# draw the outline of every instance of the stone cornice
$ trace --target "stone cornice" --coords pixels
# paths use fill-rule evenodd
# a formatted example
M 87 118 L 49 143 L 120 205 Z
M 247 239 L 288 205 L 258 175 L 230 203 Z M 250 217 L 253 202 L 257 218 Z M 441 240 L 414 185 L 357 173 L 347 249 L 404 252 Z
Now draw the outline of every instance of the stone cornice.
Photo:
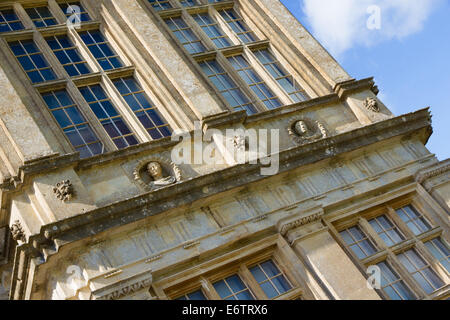
M 194 193 L 197 189 L 207 198 L 215 193 L 222 192 L 239 186 L 235 178 L 244 172 L 248 173 L 248 177 L 243 177 L 243 181 L 249 179 L 239 184 L 245 184 L 268 178 L 260 175 L 261 165 L 242 164 L 179 183 L 175 185 L 125 200 L 61 221 L 43 227 L 40 234 L 46 238 L 53 238 L 72 229 L 98 221 L 112 218 L 118 213 L 126 214 L 135 209 L 150 206 L 154 203 L 179 196 L 185 197 L 185 192 Z M 391 119 L 336 136 L 293 148 L 280 153 L 280 173 L 305 165 L 323 160 L 337 155 L 344 152 L 349 152 L 374 143 L 400 135 L 413 132 L 430 126 L 428 109 L 424 109 L 417 112 Z M 222 184 L 231 183 L 225 190 L 219 190 L 216 182 L 221 180 Z M 202 189 L 208 185 L 212 191 L 208 194 L 204 194 Z M 288 170 L 283 164 L 296 161 L 296 166 L 290 166 Z M 361 137 L 367 137 L 367 143 L 361 143 Z M 147 212 L 142 218 L 152 215 Z M 92 235 L 93 230 L 87 230 Z M 190 202 L 198 199 L 189 199 Z M 119 220 L 124 221 L 123 217 Z
M 359 80 L 351 80 L 340 83 L 337 84 L 334 88 L 334 90 L 338 95 L 340 99 L 343 99 L 349 95 L 366 89 L 374 90 L 375 84 L 373 77 L 369 77 L 371 78 L 367 78 Z
M 289 105 L 284 106 L 273 110 L 270 110 L 252 115 L 247 117 L 245 123 L 252 123 L 260 121 L 265 121 L 285 115 L 286 115 L 311 108 L 321 106 L 325 106 L 331 104 L 340 102 L 339 97 L 334 93 L 327 95 L 312 99 Z
M 350 94 L 368 89 L 374 89 L 375 85 L 372 77 L 364 79 L 358 80 L 353 79 L 337 84 L 334 89 L 335 92 L 327 95 L 292 104 L 283 106 L 279 108 L 262 112 L 249 116 L 243 111 L 228 112 L 213 116 L 208 118 L 203 121 L 204 125 L 208 128 L 215 128 L 229 124 L 242 123 L 251 123 L 268 120 L 281 116 L 315 107 L 328 105 L 334 103 L 339 103 L 344 98 Z
M 36 159 L 27 163 L 20 167 L 18 176 L 9 178 L 4 181 L 0 181 L 0 189 L 6 193 L 17 190 L 20 186 L 24 184 L 26 179 L 35 174 L 41 174 L 59 168 L 70 166 L 76 166 L 77 169 L 86 169 L 94 165 L 101 165 L 113 161 L 127 158 L 137 155 L 142 152 L 155 152 L 175 146 L 178 142 L 171 141 L 170 137 L 159 140 L 144 143 L 124 149 L 111 152 L 84 159 L 80 159 L 78 153 L 67 154 L 61 156 L 57 154 L 41 159 Z M 328 95 L 285 106 L 272 110 L 249 116 L 244 111 L 226 112 L 206 118 L 203 122 L 204 130 L 210 128 L 217 128 L 222 126 L 242 123 L 249 124 L 261 121 L 268 121 L 289 114 L 315 107 L 328 105 L 334 103 L 339 103 L 340 99 L 339 92 L 343 92 L 347 93 L 365 89 L 373 86 L 373 78 L 358 80 L 352 80 L 336 85 L 336 92 Z
M 443 161 L 426 168 L 423 169 L 418 172 L 415 177 L 417 182 L 421 184 L 425 182 L 430 179 L 446 173 L 450 171 L 450 159 L 448 159 Z
M 47 157 L 29 162 L 20 167 L 18 176 L 9 178 L 9 179 L 0 183 L 0 187 L 4 192 L 12 191 L 16 191 L 21 185 L 25 184 L 27 179 L 34 175 L 49 172 L 58 168 L 62 168 L 70 166 L 76 166 L 77 169 L 87 169 L 94 165 L 102 165 L 113 161 L 131 157 L 139 154 L 143 152 L 156 152 L 162 150 L 166 150 L 179 143 L 171 140 L 170 136 L 163 139 L 144 143 L 124 149 L 107 153 L 84 159 L 80 159 L 78 152 L 61 156 L 57 154 Z
M 19 270 L 25 273 L 27 268 L 18 265 L 28 264 L 28 260 L 34 257 L 37 264 L 45 263 L 49 255 L 56 254 L 61 246 L 87 238 L 113 228 L 136 222 L 186 204 L 190 204 L 194 202 L 229 190 L 260 181 L 268 178 L 260 175 L 261 165 L 242 164 L 212 173 L 122 201 L 61 221 L 50 224 L 42 227 L 39 234 L 31 236 L 28 243 L 21 245 L 17 247 L 11 295 L 15 297 L 22 297 L 23 285 L 17 286 L 16 280 L 25 278 L 26 274 L 18 274 Z M 335 157 L 340 154 L 360 149 L 385 140 L 404 135 L 408 135 L 419 132 L 426 135 L 430 132 L 431 123 L 429 109 L 423 109 L 416 112 L 390 119 L 335 136 L 280 152 L 280 174 L 308 164 Z M 25 253 L 26 259 L 19 259 L 20 252 Z M 49 250 L 45 248 L 56 248 L 56 250 Z M 206 194 L 204 189 L 210 189 Z M 170 197 L 170 202 L 164 201 Z M 238 175 L 242 179 L 235 179 Z M 20 292 L 14 292 L 16 288 Z

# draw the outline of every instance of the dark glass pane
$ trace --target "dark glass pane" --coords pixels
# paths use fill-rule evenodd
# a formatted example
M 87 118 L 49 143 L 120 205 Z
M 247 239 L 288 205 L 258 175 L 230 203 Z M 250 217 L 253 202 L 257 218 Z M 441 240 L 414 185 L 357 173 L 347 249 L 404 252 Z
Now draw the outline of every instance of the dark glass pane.
M 19 64 L 20 63 L 25 71 L 27 71 L 35 69 L 35 67 L 31 60 L 28 56 L 18 57 Z
M 266 282 L 262 284 L 261 283 L 261 288 L 270 300 L 278 296 L 278 293 L 270 282 Z
M 193 293 L 189 294 L 188 295 L 189 299 L 192 300 L 206 300 L 206 299 L 203 293 L 200 290 Z
M 245 286 L 239 277 L 235 275 L 236 276 L 234 276 L 227 278 L 227 281 L 233 292 L 237 292 L 242 290 L 246 288 Z
M 231 291 L 228 288 L 223 280 L 218 282 L 213 285 L 215 289 L 222 299 L 223 298 L 224 298 L 230 295 L 231 295 Z
M 41 73 L 45 80 L 47 81 L 56 79 L 56 75 L 54 73 L 51 69 L 43 69 L 45 70 L 40 70 Z
M 292 287 L 291 286 L 283 275 L 280 276 L 272 280 L 273 283 L 281 294 L 282 294 L 290 290 L 291 290 Z
M 260 283 L 266 280 L 267 280 L 267 278 L 259 266 L 256 266 L 252 268 L 251 267 L 250 271 L 257 282 Z
M 157 140 L 162 138 L 162 136 L 160 132 L 156 129 L 150 129 L 152 130 L 148 130 L 148 132 L 153 140 Z
M 68 126 L 72 125 L 72 124 L 67 116 L 64 111 L 65 110 L 60 109 L 59 110 L 55 110 L 52 112 L 55 118 L 61 127 L 64 128 Z
M 86 122 L 85 121 L 83 117 L 80 113 L 76 107 L 71 107 L 65 109 L 66 112 L 74 124 L 78 124 Z
M 133 136 L 128 136 L 125 138 L 129 145 L 136 145 L 140 142 L 135 138 L 134 134 Z
M 40 74 L 36 71 L 32 71 L 27 73 L 30 79 L 33 83 L 38 83 L 43 81 L 44 80 Z
M 237 299 L 240 300 L 254 300 L 254 299 L 250 292 L 248 290 L 243 292 L 242 292 L 238 294 L 237 295 Z
M 72 100 L 66 91 L 62 90 L 55 92 L 55 94 L 57 98 L 62 105 L 63 106 L 67 106 L 72 105 L 74 104 Z

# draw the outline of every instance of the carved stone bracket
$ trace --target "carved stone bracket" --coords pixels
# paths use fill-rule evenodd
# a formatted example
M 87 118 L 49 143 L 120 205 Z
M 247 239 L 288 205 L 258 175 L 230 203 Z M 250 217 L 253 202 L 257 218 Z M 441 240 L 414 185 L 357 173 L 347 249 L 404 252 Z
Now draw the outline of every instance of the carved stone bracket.
M 72 184 L 71 184 L 70 180 L 66 180 L 56 184 L 56 185 L 53 189 L 53 191 L 58 199 L 64 202 L 69 201 L 73 198 L 74 193 Z
M 285 236 L 290 230 L 312 223 L 320 220 L 324 213 L 323 208 L 319 207 L 320 208 L 316 208 L 306 211 L 308 212 L 301 212 L 290 217 L 282 219 L 278 222 L 277 227 L 281 235 Z
M 247 142 L 245 136 L 241 135 L 236 135 L 233 139 L 233 145 L 236 150 L 247 150 Z
M 19 220 L 16 220 L 11 226 L 10 228 L 12 236 L 15 241 L 19 241 L 24 242 L 26 241 L 25 233 L 21 224 Z
M 379 105 L 377 99 L 368 97 L 364 102 L 364 107 L 369 110 L 376 113 L 379 113 L 380 111 Z
M 444 174 L 448 172 L 450 172 L 450 159 L 446 160 L 438 163 L 426 168 L 424 168 L 417 172 L 416 176 L 415 177 L 416 181 L 421 184 L 430 179 Z

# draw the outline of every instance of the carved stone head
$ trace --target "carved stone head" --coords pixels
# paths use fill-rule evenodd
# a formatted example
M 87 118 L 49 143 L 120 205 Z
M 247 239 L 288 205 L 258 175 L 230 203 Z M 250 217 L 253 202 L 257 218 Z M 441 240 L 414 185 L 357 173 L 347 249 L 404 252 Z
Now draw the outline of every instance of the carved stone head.
M 303 118 L 290 123 L 288 130 L 289 135 L 293 139 L 296 144 L 302 144 L 309 143 L 316 140 L 326 138 L 329 136 L 325 127 L 321 122 Z
M 155 181 L 161 180 L 163 177 L 163 171 L 161 165 L 157 162 L 150 162 L 147 166 L 147 171 L 149 174 L 153 179 Z
M 137 165 L 133 173 L 135 181 L 141 185 L 145 190 L 150 191 L 166 186 L 174 184 L 182 180 L 181 171 L 177 165 L 173 163 L 165 157 L 153 156 L 148 158 L 141 160 Z
M 305 121 L 301 120 L 299 121 L 297 121 L 294 126 L 295 133 L 300 136 L 307 134 L 309 131 L 309 129 Z

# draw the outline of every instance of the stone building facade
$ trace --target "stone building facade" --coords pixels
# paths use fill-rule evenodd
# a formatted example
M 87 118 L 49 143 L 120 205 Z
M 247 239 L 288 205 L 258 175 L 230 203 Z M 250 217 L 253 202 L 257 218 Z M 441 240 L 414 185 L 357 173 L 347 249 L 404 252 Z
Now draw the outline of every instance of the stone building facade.
M 4 299 L 324 299 L 449 299 L 449 265 L 450 161 L 440 162 L 425 146 L 432 132 L 430 109 L 425 109 L 395 117 L 377 96 L 378 90 L 373 79 L 352 79 L 278 0 L 80 0 L 19 0 L 0 1 L 0 297 Z M 235 161 L 233 147 L 250 156 L 249 138 L 244 135 L 227 136 L 230 129 L 272 133 L 270 147 L 279 147 L 275 153 L 256 153 L 260 160 L 253 163 Z M 175 163 L 172 151 L 181 145 L 170 136 L 181 130 L 192 135 L 212 132 L 209 145 L 183 139 L 184 149 L 196 154 L 211 154 L 224 161 Z M 262 174 L 267 165 L 267 155 L 280 166 L 276 174 Z M 264 135 L 257 135 L 257 142 L 264 145 Z M 367 284 L 380 278 L 379 286 Z

